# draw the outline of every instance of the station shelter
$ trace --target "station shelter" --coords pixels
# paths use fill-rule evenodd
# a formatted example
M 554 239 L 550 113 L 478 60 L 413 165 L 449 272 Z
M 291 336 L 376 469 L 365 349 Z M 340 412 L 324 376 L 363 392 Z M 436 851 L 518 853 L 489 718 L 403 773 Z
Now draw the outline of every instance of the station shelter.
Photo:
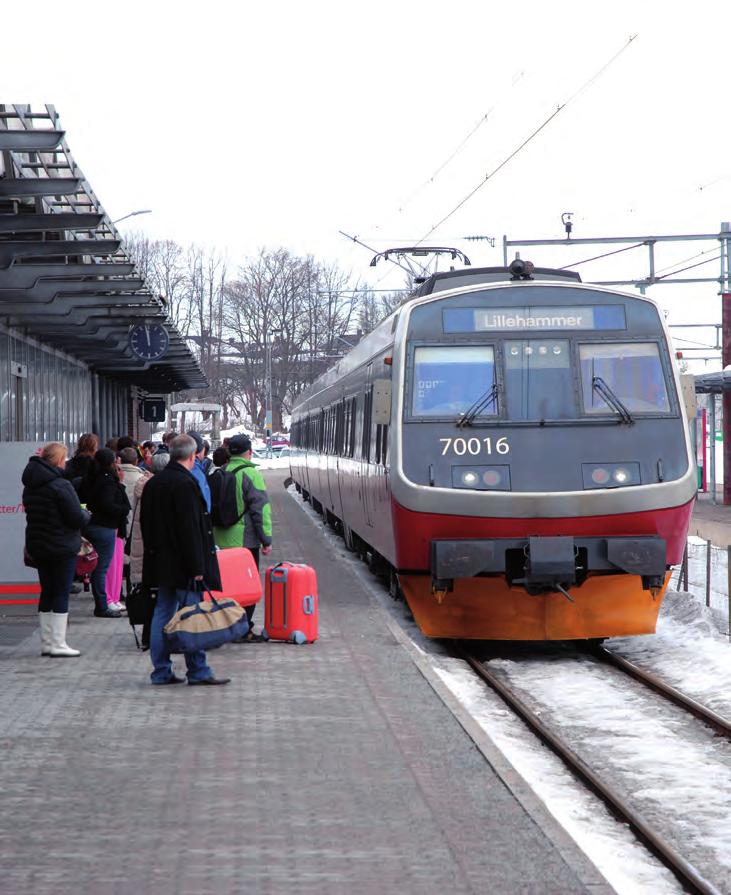
M 29 455 L 48 440 L 66 443 L 71 454 L 81 433 L 95 432 L 103 443 L 110 437 L 127 433 L 139 438 L 149 435 L 149 425 L 140 419 L 140 406 L 147 400 L 207 387 L 206 379 L 188 345 L 169 317 L 165 298 L 153 293 L 126 250 L 121 237 L 72 155 L 54 106 L 0 105 L 0 598 L 36 591 L 35 572 L 22 565 L 24 521 L 20 475 Z M 162 327 L 168 335 L 165 355 L 148 362 L 135 354 L 130 338 L 132 327 L 139 324 Z

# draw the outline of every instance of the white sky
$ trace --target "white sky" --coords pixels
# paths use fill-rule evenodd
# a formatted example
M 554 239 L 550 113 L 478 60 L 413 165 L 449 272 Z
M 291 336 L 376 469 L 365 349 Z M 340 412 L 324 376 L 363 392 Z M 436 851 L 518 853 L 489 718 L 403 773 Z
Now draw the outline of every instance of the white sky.
M 280 246 L 334 260 L 375 285 L 388 268 L 369 269 L 370 254 L 337 235 L 342 228 L 381 248 L 421 237 L 563 102 L 576 93 L 630 38 L 638 36 L 601 77 L 572 101 L 544 131 L 428 240 L 463 248 L 476 264 L 502 264 L 501 238 L 561 238 L 561 212 L 575 212 L 574 236 L 717 232 L 720 221 L 731 220 L 730 90 L 727 76 L 731 7 L 721 2 L 541 2 L 337 2 L 183 2 L 126 0 L 118 5 L 68 0 L 64 5 L 43 1 L 4 7 L 0 67 L 6 102 L 49 101 L 57 106 L 74 155 L 112 217 L 143 207 L 154 211 L 124 223 L 152 236 L 219 247 L 235 261 L 263 246 Z M 715 285 L 701 287 L 657 286 L 649 293 L 669 309 L 671 322 L 704 322 L 721 318 Z M 612 261 L 580 267 L 584 279 L 645 275 L 644 253 L 637 249 Z M 523 250 L 536 264 L 559 266 L 600 253 L 600 248 Z M 420 189 L 486 112 L 494 108 L 490 118 L 434 182 Z M 687 244 L 658 250 L 658 268 L 716 245 Z M 495 236 L 497 247 L 456 241 L 467 233 Z M 403 285 L 396 269 L 378 287 Z M 697 269 L 700 274 L 717 275 L 717 261 Z

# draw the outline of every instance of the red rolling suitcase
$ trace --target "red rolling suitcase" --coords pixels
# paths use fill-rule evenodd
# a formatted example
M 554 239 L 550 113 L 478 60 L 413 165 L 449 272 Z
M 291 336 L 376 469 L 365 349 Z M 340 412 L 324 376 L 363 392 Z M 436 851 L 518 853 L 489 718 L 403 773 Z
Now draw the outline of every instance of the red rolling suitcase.
M 243 547 L 218 550 L 216 554 L 220 570 L 222 585 L 222 590 L 212 592 L 216 599 L 232 599 L 244 606 L 250 606 L 260 601 L 262 594 L 261 579 L 253 557 L 249 550 Z
M 318 603 L 316 574 L 314 569 L 306 565 L 283 562 L 268 569 L 266 573 L 265 622 L 265 629 L 270 639 L 290 641 L 296 643 L 314 642 L 318 635 Z

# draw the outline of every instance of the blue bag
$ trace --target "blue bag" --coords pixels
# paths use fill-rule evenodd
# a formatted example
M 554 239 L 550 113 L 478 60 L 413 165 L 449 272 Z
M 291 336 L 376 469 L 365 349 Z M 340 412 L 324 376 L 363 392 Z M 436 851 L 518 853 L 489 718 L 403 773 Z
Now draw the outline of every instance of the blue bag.
M 201 650 L 206 651 L 215 649 L 233 640 L 245 636 L 250 628 L 245 610 L 234 600 L 226 599 L 219 601 L 207 590 L 209 599 L 185 606 L 178 610 L 164 628 L 169 648 L 172 653 L 185 653 Z

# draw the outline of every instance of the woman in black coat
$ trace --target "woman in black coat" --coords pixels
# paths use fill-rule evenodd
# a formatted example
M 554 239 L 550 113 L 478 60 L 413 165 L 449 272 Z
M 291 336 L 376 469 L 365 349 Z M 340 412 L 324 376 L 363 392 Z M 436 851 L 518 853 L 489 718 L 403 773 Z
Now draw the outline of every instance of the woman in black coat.
M 106 618 L 120 618 L 120 612 L 107 606 L 106 577 L 115 552 L 117 537 L 124 539 L 126 535 L 126 520 L 131 508 L 124 486 L 120 480 L 114 452 L 106 447 L 96 452 L 92 466 L 80 485 L 79 494 L 81 500 L 91 513 L 91 521 L 85 531 L 86 536 L 94 546 L 99 558 L 96 568 L 90 577 L 95 604 L 94 616 Z
M 44 446 L 39 456 L 31 457 L 23 473 L 22 480 L 24 487 L 22 499 L 26 515 L 26 550 L 37 567 L 41 586 L 39 608 L 42 648 L 42 655 L 56 657 L 77 657 L 81 653 L 66 645 L 69 594 L 76 568 L 76 561 L 81 542 L 81 530 L 89 520 L 89 514 L 83 510 L 73 485 L 63 475 L 67 454 L 66 447 L 57 441 Z

